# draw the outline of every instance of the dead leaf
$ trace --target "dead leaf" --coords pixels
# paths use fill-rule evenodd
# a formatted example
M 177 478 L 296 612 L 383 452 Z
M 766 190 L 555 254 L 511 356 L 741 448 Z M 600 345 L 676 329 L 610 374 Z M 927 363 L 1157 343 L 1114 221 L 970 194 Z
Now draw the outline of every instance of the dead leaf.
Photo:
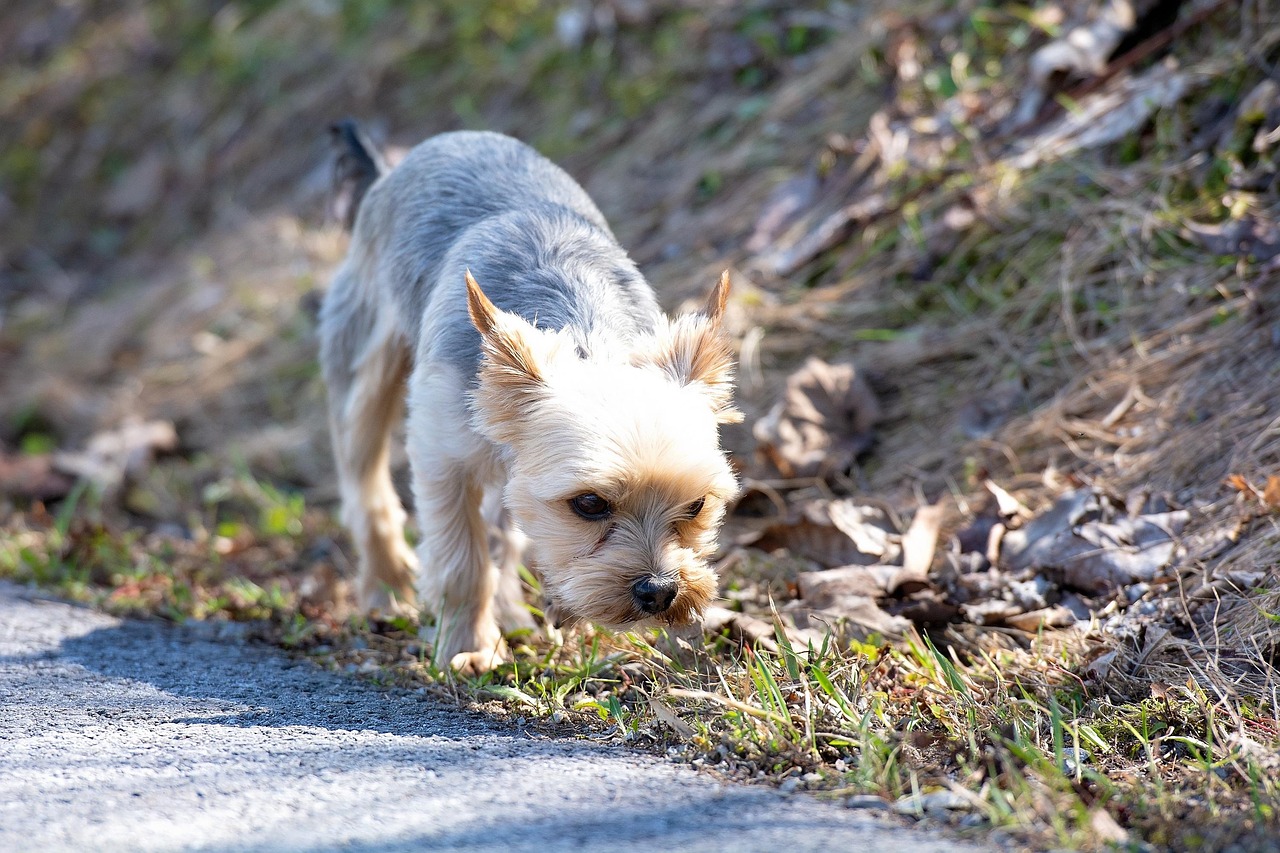
M 826 477 L 847 471 L 859 456 L 870 448 L 874 437 L 873 429 L 881 417 L 880 404 L 861 373 L 850 363 L 830 364 L 812 356 L 802 367 L 787 379 L 783 397 L 752 429 L 760 455 L 784 477 Z
M 803 572 L 797 576 L 797 584 L 801 598 L 812 608 L 823 609 L 848 596 L 859 596 L 875 598 L 892 595 L 906 582 L 914 579 L 903 566 L 873 565 L 869 566 L 847 566 L 823 571 Z
M 775 239 L 811 205 L 819 190 L 820 182 L 816 171 L 793 177 L 776 186 L 765 202 L 755 224 L 753 233 L 746 243 L 747 252 L 758 253 L 769 247 Z
M 1109 88 L 1092 94 L 1080 101 L 1072 112 L 1067 113 L 1042 132 L 1031 136 L 1020 143 L 1011 164 L 1018 169 L 1029 169 L 1040 163 L 1061 158 L 1078 151 L 1090 150 L 1111 144 L 1142 128 L 1158 110 L 1172 107 L 1191 89 L 1191 77 L 1166 65 L 1156 65 L 1139 75 L 1116 79 Z
M 1231 474 L 1224 481 L 1227 486 L 1247 496 L 1254 497 L 1260 497 L 1256 488 L 1243 476 L 1239 474 Z
M 1168 513 L 1165 518 L 1147 517 L 1111 525 L 1098 523 L 1083 526 L 1076 541 L 1050 559 L 1057 564 L 1064 584 L 1094 593 L 1103 593 L 1138 581 L 1151 580 L 1172 562 L 1178 550 L 1172 534 L 1179 533 L 1189 519 L 1188 512 Z
M 1014 124 L 1019 127 L 1034 119 L 1057 82 L 1067 75 L 1078 77 L 1094 77 L 1104 73 L 1115 50 L 1157 0 L 1108 0 L 1097 7 L 1093 18 L 1071 29 L 1064 35 L 1036 50 L 1029 62 L 1029 82 L 1019 99 L 1014 115 Z
M 731 611 L 722 607 L 710 607 L 705 613 L 703 619 L 703 629 L 705 634 L 718 634 L 725 630 L 739 643 L 749 646 L 756 645 L 773 653 L 778 651 L 777 645 L 774 639 L 774 627 L 769 623 L 747 614 Z
M 1280 475 L 1268 475 L 1267 481 L 1262 493 L 1262 502 L 1269 508 L 1273 510 L 1280 509 Z
M 1010 626 L 1033 634 L 1042 628 L 1057 628 L 1068 627 L 1076 622 L 1075 614 L 1061 605 L 1007 616 L 1004 621 Z
M 695 730 L 678 716 L 673 709 L 660 698 L 653 696 L 647 696 L 648 703 L 658 720 L 667 725 L 679 737 L 686 740 L 694 736 Z
M 1015 517 L 1028 518 L 1032 515 L 1031 511 L 1020 501 L 1010 493 L 989 479 L 984 482 L 984 486 L 995 498 L 1000 516 L 1004 518 L 1011 518 Z
M 173 424 L 164 420 L 146 421 L 131 418 L 114 429 L 100 432 L 91 437 L 83 451 L 56 453 L 53 463 L 58 470 L 94 482 L 105 492 L 113 492 L 121 486 L 127 477 L 136 477 L 142 473 L 158 452 L 167 452 L 176 449 L 178 440 Z
M 1024 527 L 1004 534 L 1000 557 L 1005 567 L 1015 571 L 1024 569 L 1036 564 L 1051 548 L 1056 537 L 1070 530 L 1085 514 L 1090 506 L 1096 506 L 1096 496 L 1087 489 L 1068 491 L 1058 498 L 1048 511 L 1035 518 Z
M 904 637 L 911 628 L 911 621 L 905 617 L 892 615 L 882 608 L 874 598 L 865 595 L 847 594 L 832 597 L 821 609 L 804 612 L 806 620 L 823 625 L 845 636 L 850 636 L 850 626 L 860 629 L 853 633 L 860 639 L 864 639 L 873 633 L 889 640 L 898 640 Z
M 1090 828 L 1099 839 L 1109 845 L 1121 846 L 1127 844 L 1130 840 L 1130 835 L 1104 808 L 1095 808 L 1090 813 Z
M 1095 594 L 1103 594 L 1135 582 L 1151 580 L 1178 555 L 1179 545 L 1176 539 L 1190 520 L 1190 514 L 1183 510 L 1132 516 L 1122 515 L 1116 503 L 1086 488 L 1063 494 L 1047 512 L 1035 518 L 1022 529 L 1005 533 L 1000 561 L 1003 567 L 1015 571 L 1031 568 L 1047 571 L 1060 584 Z
M 921 580 L 926 578 L 933 560 L 943 516 L 943 507 L 939 504 L 919 507 L 902 541 L 904 576 Z
M 861 505 L 850 498 L 832 501 L 820 500 L 806 502 L 797 514 L 783 521 L 772 524 L 760 532 L 746 536 L 737 543 L 769 552 L 784 549 L 794 556 L 813 561 L 827 567 L 895 563 L 902 553 L 901 536 L 884 510 L 878 507 Z
M 1199 223 L 1192 221 L 1185 222 L 1184 228 L 1186 237 L 1216 255 L 1250 258 L 1257 262 L 1268 261 L 1280 254 L 1280 224 L 1254 215 L 1248 215 L 1218 224 Z
M 1016 616 L 1023 611 L 1019 606 L 1009 601 L 993 598 L 962 605 L 961 609 L 967 621 L 977 625 L 995 625 L 1004 624 L 1010 618 Z
M 1089 679 L 1097 683 L 1105 683 L 1109 678 L 1113 667 L 1119 656 L 1118 651 L 1108 651 L 1101 654 L 1086 665 L 1084 672 Z
M 49 501 L 67 496 L 74 484 L 73 479 L 55 470 L 51 454 L 26 455 L 22 454 L 8 454 L 0 449 L 0 495 L 27 500 Z
M 915 624 L 921 626 L 946 624 L 954 620 L 959 611 L 959 607 L 947 600 L 940 591 L 930 588 L 923 588 L 900 600 L 893 600 L 882 603 L 882 609 L 892 617 L 906 619 Z

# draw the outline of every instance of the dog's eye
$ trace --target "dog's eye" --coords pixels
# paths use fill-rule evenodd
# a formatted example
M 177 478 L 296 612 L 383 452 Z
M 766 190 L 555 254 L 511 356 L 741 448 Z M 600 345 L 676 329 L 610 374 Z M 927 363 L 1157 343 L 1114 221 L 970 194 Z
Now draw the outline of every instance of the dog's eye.
M 705 504 L 705 498 L 699 498 L 686 507 L 686 509 L 684 517 L 689 520 L 696 518 L 701 512 Z
M 571 508 L 577 515 L 585 520 L 596 521 L 608 518 L 612 513 L 612 508 L 607 500 L 594 493 L 586 493 L 570 499 L 569 503 Z

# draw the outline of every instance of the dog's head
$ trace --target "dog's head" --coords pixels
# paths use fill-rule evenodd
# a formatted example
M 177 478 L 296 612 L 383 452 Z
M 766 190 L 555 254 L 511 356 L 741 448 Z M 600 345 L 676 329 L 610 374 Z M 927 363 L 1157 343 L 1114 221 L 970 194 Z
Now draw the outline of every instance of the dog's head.
M 620 350 L 604 348 L 584 358 L 566 333 L 540 330 L 518 316 L 495 308 L 468 272 L 469 314 L 482 339 L 483 357 L 473 404 L 477 429 L 504 448 L 508 477 L 506 504 L 530 542 L 530 561 L 539 572 L 556 621 L 563 624 L 585 619 L 616 628 L 651 621 L 685 625 L 699 616 L 716 594 L 717 577 L 706 561 L 716 548 L 716 534 L 738 486 L 719 443 L 718 425 L 742 420 L 732 403 L 732 354 L 721 323 L 729 288 L 727 271 L 702 311 L 668 320 L 655 332 Z

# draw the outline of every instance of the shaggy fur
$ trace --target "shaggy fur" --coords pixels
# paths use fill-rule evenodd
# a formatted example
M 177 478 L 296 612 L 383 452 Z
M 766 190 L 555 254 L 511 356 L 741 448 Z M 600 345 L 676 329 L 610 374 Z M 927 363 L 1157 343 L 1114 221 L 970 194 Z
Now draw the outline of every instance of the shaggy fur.
M 436 659 L 470 671 L 488 669 L 506 653 L 498 620 L 508 628 L 532 625 L 514 572 L 527 536 L 526 560 L 541 578 L 551 620 L 567 624 L 582 619 L 620 628 L 650 621 L 683 624 L 696 619 L 716 593 L 716 574 L 707 564 L 725 509 L 738 487 L 719 444 L 718 425 L 741 418 L 732 406 L 732 356 L 720 323 L 729 289 L 726 273 L 700 313 L 669 320 L 661 313 L 651 290 L 586 194 L 568 175 L 528 147 L 501 134 L 461 132 L 432 137 L 371 184 L 356 214 L 352 244 L 321 311 L 321 361 L 330 396 L 330 422 L 343 502 L 343 516 L 360 552 L 360 603 L 371 611 L 426 608 L 437 618 Z M 407 383 L 407 440 L 421 541 L 416 557 L 403 541 L 405 514 L 390 482 L 388 436 L 401 412 Z M 645 598 L 638 583 L 646 580 L 675 590 L 669 604 Z M 583 499 L 608 511 L 592 519 L 575 510 Z M 505 527 L 494 563 L 489 540 L 493 526 Z

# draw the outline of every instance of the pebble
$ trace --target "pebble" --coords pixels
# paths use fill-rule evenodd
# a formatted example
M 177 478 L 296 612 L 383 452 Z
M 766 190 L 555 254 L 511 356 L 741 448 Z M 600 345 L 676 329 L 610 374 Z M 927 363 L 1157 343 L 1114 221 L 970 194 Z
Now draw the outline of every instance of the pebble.
M 1063 750 L 1063 757 L 1061 763 L 1060 768 L 1064 775 L 1071 776 L 1076 775 L 1080 767 L 1084 766 L 1090 761 L 1091 757 L 1090 753 L 1086 750 L 1076 747 L 1068 747 Z
M 894 802 L 893 810 L 900 814 L 916 816 L 927 814 L 937 817 L 945 817 L 947 812 L 953 810 L 968 810 L 973 807 L 967 798 L 950 790 L 939 790 L 918 795 L 907 795 Z
M 889 810 L 893 805 L 886 799 L 877 795 L 863 794 L 865 795 L 854 795 L 847 798 L 844 803 L 845 807 L 852 809 L 869 810 Z

